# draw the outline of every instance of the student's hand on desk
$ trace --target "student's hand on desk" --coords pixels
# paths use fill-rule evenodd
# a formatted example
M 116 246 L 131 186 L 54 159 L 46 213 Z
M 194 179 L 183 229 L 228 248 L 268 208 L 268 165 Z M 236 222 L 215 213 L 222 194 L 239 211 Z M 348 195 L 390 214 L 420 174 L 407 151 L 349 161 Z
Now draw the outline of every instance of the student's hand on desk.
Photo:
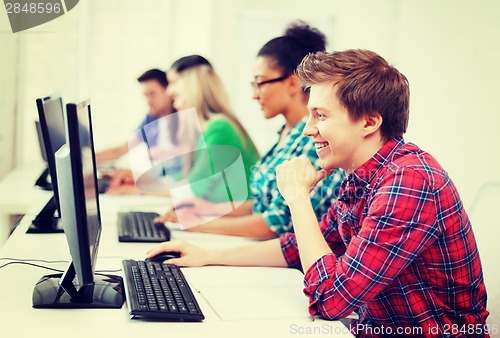
M 200 215 L 190 208 L 183 208 L 175 211 L 177 218 L 177 222 L 181 225 L 184 230 L 197 232 L 200 229 L 193 229 L 193 228 L 207 222 L 204 220 L 202 215 Z
M 109 184 L 109 188 L 120 187 L 118 186 L 125 185 L 131 185 L 135 184 L 134 178 L 132 173 L 133 172 L 128 169 L 118 169 L 112 173 L 108 175 L 112 177 L 112 178 Z
M 173 209 L 161 216 L 155 218 L 154 221 L 156 223 L 164 223 L 168 222 L 179 223 L 183 230 L 192 231 L 198 231 L 195 229 L 190 229 L 192 228 L 206 222 L 202 217 L 202 216 L 195 213 L 193 209 L 189 208 L 183 208 L 179 210 Z
M 187 243 L 183 241 L 170 241 L 161 243 L 157 246 L 147 252 L 147 258 L 153 257 L 163 252 L 179 252 L 181 256 L 180 258 L 176 258 L 168 259 L 166 262 L 170 264 L 174 264 L 178 266 L 191 267 L 197 267 L 207 265 L 211 263 L 212 255 L 212 251 L 207 249 L 201 248 Z
M 177 215 L 174 209 L 172 209 L 166 213 L 155 218 L 154 218 L 153 222 L 156 223 L 164 223 L 169 222 L 178 223 Z
M 199 215 L 217 215 L 221 216 L 226 214 L 228 207 L 231 208 L 230 203 L 213 203 L 201 198 L 194 197 L 183 200 L 175 205 L 174 208 L 176 210 L 189 210 L 189 212 L 198 214 Z
M 300 156 L 284 162 L 277 167 L 276 172 L 276 176 L 278 188 L 283 197 L 288 203 L 305 198 L 309 199 L 309 192 L 315 187 L 318 182 L 330 174 L 331 172 L 324 170 L 316 171 L 308 158 L 304 156 Z
M 199 199 L 192 199 L 186 200 L 179 204 L 165 214 L 157 217 L 154 220 L 155 223 L 165 223 L 167 222 L 180 223 L 183 229 L 190 231 L 194 227 L 201 224 L 206 222 L 203 218 L 203 212 L 199 213 L 198 207 L 205 208 L 212 204 Z M 211 214 L 206 208 L 205 210 L 207 215 Z

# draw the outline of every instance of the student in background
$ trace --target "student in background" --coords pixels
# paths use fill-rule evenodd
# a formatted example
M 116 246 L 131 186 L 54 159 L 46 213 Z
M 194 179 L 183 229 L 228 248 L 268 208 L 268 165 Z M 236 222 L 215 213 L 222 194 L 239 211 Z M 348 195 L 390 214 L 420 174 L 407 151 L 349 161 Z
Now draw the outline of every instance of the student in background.
M 163 251 L 179 251 L 182 257 L 168 262 L 183 266 L 195 266 L 211 264 L 234 265 L 263 265 L 301 268 L 305 273 L 305 293 L 309 298 L 309 313 L 329 319 L 339 319 L 355 311 L 360 315 L 351 330 L 358 337 L 395 336 L 395 332 L 411 332 L 418 337 L 468 336 L 480 337 L 487 336 L 486 292 L 479 253 L 470 222 L 456 188 L 447 173 L 432 156 L 415 145 L 403 141 L 409 118 L 409 85 L 406 77 L 376 53 L 364 50 L 349 50 L 335 53 L 320 52 L 307 56 L 297 70 L 298 77 L 311 88 L 309 103 L 310 116 L 303 133 L 314 139 L 322 168 L 319 172 L 304 157 L 285 162 L 277 168 L 278 187 L 290 207 L 296 234 L 286 234 L 277 239 L 242 247 L 217 250 L 203 249 L 181 242 L 165 242 L 150 251 L 148 257 Z M 342 185 L 338 198 L 318 224 L 308 194 L 318 182 L 340 166 L 349 175 Z M 295 179 L 287 179 L 292 172 Z
M 227 204 L 214 204 L 208 199 L 192 199 L 181 202 L 183 206 L 192 205 L 172 212 L 158 218 L 159 222 L 180 222 L 190 231 L 202 232 L 260 238 L 268 238 L 277 236 L 293 230 L 291 216 L 286 202 L 278 191 L 275 176 L 276 167 L 284 161 L 300 156 L 306 156 L 319 168 L 314 142 L 302 134 L 308 116 L 307 103 L 309 92 L 303 86 L 294 71 L 306 54 L 325 49 L 326 40 L 324 34 L 301 21 L 289 26 L 284 35 L 270 40 L 258 52 L 253 71 L 254 77 L 252 84 L 254 99 L 258 101 L 266 119 L 271 119 L 281 115 L 286 120 L 279 132 L 277 141 L 267 152 L 254 167 L 251 178 L 251 188 L 252 198 L 236 209 Z M 316 186 L 311 193 L 313 208 L 318 218 L 324 214 L 337 195 L 338 188 L 344 177 L 342 170 L 336 170 L 332 175 Z M 207 216 L 213 220 L 206 221 Z
M 177 141 L 179 134 L 179 123 L 177 114 L 172 114 L 176 111 L 173 107 L 173 101 L 171 95 L 167 92 L 168 84 L 173 84 L 180 74 L 188 69 L 203 65 L 212 66 L 207 59 L 199 55 L 188 55 L 180 58 L 173 63 L 167 73 L 161 71 L 161 74 L 157 72 L 152 73 L 158 75 L 158 82 L 165 83 L 164 90 L 161 95 L 165 94 L 168 101 L 172 108 L 172 113 L 164 116 L 169 116 L 168 120 L 172 122 L 168 124 L 167 130 L 163 131 L 168 139 L 172 139 L 174 144 L 172 147 L 151 148 L 147 150 L 150 152 L 151 157 L 157 158 L 174 157 L 178 155 L 164 150 L 166 149 L 175 150 L 180 146 Z M 112 177 L 109 188 L 106 192 L 112 194 L 135 194 L 144 192 L 135 187 L 135 181 L 131 170 L 121 168 L 108 175 Z M 179 179 L 187 169 L 185 163 L 182 163 L 182 158 L 179 157 L 175 167 L 181 167 L 173 172 L 175 179 Z M 153 127 L 151 138 L 158 135 L 158 124 Z M 140 126 L 142 129 L 147 123 L 157 121 L 157 119 L 148 121 L 147 117 Z M 148 71 L 139 78 L 149 78 Z M 125 152 L 129 151 L 127 143 L 123 149 Z M 159 179 L 154 174 L 152 179 Z
M 236 188 L 241 191 L 236 195 L 249 197 L 248 182 L 252 167 L 258 159 L 258 153 L 252 141 L 245 130 L 232 111 L 224 88 L 220 79 L 208 61 L 199 55 L 192 55 L 180 59 L 174 63 L 168 75 L 174 79 L 169 86 L 168 93 L 173 99 L 173 104 L 177 112 L 179 123 L 179 128 L 176 132 L 179 141 L 178 148 L 164 154 L 167 158 L 189 153 L 182 157 L 187 171 L 188 184 L 195 196 L 209 199 L 214 202 L 219 202 L 227 200 L 228 192 L 223 177 L 216 175 L 228 167 L 239 157 L 241 161 L 243 170 Z M 142 192 L 134 184 L 130 184 L 131 173 L 128 178 L 124 178 L 111 186 L 108 192 L 118 194 Z M 185 118 L 189 108 L 195 108 L 197 121 L 192 121 Z M 164 196 L 170 196 L 169 192 L 157 193 Z M 195 138 L 191 137 L 198 132 L 202 132 Z M 202 130 L 196 130 L 198 125 Z M 193 145 L 191 139 L 195 140 Z
M 172 101 L 166 92 L 168 85 L 168 81 L 165 72 L 158 69 L 150 69 L 141 75 L 137 80 L 141 84 L 143 92 L 148 104 L 149 110 L 142 122 L 139 125 L 138 130 L 149 124 L 147 141 L 148 147 L 154 148 L 160 141 L 159 131 L 156 124 L 152 123 L 161 117 L 169 115 L 173 112 Z M 130 145 L 128 140 L 119 146 L 96 152 L 96 162 L 99 164 L 110 161 L 114 161 L 127 153 Z M 170 126 L 171 130 L 175 130 L 175 126 Z M 136 144 L 142 141 L 137 139 Z M 174 142 L 173 138 L 170 142 Z

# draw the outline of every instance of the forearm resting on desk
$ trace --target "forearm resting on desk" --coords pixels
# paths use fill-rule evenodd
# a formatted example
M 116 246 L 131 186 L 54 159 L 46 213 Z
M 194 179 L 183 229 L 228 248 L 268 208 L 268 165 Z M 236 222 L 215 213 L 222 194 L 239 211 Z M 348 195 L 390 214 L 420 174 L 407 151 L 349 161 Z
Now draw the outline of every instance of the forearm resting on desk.
M 238 216 L 251 215 L 253 210 L 253 200 L 248 200 L 241 202 L 231 202 L 213 203 L 203 198 L 192 197 L 182 200 L 174 205 L 174 209 L 182 209 L 191 208 L 190 212 L 193 212 L 199 215 L 208 215 L 231 216 Z M 169 220 L 172 221 L 177 221 L 175 220 Z
M 270 230 L 265 221 L 262 214 L 253 214 L 249 215 L 236 217 L 223 217 L 186 229 L 189 231 L 237 236 L 249 237 L 253 238 L 264 239 L 272 238 L 276 237 L 276 233 Z
M 181 253 L 181 257 L 167 260 L 167 262 L 181 266 L 189 267 L 210 265 L 247 266 L 262 266 L 287 267 L 287 264 L 283 256 L 280 243 L 278 239 L 272 239 L 243 246 L 221 249 L 207 249 L 198 247 L 183 241 L 174 241 L 162 243 L 151 250 L 147 253 L 147 257 L 153 257 L 163 252 L 175 251 Z
M 263 266 L 284 267 L 288 266 L 283 256 L 280 243 L 278 239 L 273 239 L 248 245 L 234 248 L 220 249 L 215 252 L 214 257 L 214 262 L 211 264 L 239 266 Z
M 224 216 L 233 216 L 237 217 L 241 216 L 250 215 L 252 214 L 253 205 L 253 201 L 251 200 L 247 200 L 240 205 L 234 209 L 229 213 L 228 213 Z

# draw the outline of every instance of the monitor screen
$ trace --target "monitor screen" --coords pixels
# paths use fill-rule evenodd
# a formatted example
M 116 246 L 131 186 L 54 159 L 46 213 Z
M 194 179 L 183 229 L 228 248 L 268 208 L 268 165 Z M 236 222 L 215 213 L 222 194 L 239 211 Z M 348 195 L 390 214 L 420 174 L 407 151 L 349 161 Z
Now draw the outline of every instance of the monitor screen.
M 40 148 L 40 152 L 43 160 L 46 162 L 48 161 L 47 157 L 44 143 L 43 139 L 43 135 L 41 130 L 41 126 L 39 121 L 35 121 L 35 127 L 37 134 L 38 139 Z
M 35 289 L 33 299 L 33 307 L 122 307 L 123 301 L 121 279 L 116 276 L 95 274 L 95 268 L 101 232 L 101 223 L 94 148 L 92 134 L 91 114 L 89 100 L 76 104 L 67 104 L 65 124 L 66 130 L 66 143 L 55 154 L 58 188 L 62 221 L 72 260 L 68 270 L 63 274 L 44 279 Z M 83 142 L 80 133 L 81 125 L 88 127 L 89 135 L 87 142 Z
M 57 189 L 57 178 L 54 154 L 66 142 L 63 107 L 61 98 L 53 98 L 47 97 L 45 98 L 36 100 L 36 104 L 38 111 L 40 137 L 39 140 L 44 144 L 40 144 L 40 149 L 45 151 L 44 158 L 47 161 L 48 171 L 50 175 L 51 186 L 54 192 L 54 196 L 49 201 L 33 221 L 33 224 L 28 231 L 36 233 L 45 232 L 61 232 L 57 225 L 57 218 L 53 215 L 56 210 L 60 216 L 59 199 L 59 193 Z
M 54 154 L 58 150 L 66 143 L 64 113 L 62 99 L 58 98 L 45 97 L 36 99 L 39 121 L 35 123 L 39 140 L 42 157 L 47 162 L 48 168 L 37 180 L 36 185 L 46 190 L 53 190 L 54 195 L 39 213 L 33 221 L 31 226 L 28 230 L 29 233 L 45 233 L 62 232 L 62 228 L 58 221 L 60 220 L 54 214 L 56 210 L 60 216 L 59 193 L 57 183 L 57 177 Z M 79 124 L 80 143 L 84 146 L 89 146 L 89 133 L 87 128 L 83 125 Z M 50 183 L 47 182 L 47 171 L 50 176 Z
M 49 179 L 49 170 L 48 165 L 37 179 L 34 185 L 44 190 L 53 190 L 52 185 Z M 41 130 L 41 126 L 39 121 L 35 121 L 35 127 L 37 134 L 40 148 L 40 152 L 43 159 L 46 163 L 48 161 L 47 157 L 44 143 L 43 139 L 43 135 Z
M 64 117 L 62 99 L 60 98 L 53 98 L 48 97 L 44 98 L 40 98 L 36 100 L 39 119 L 39 125 L 42 137 L 38 139 L 44 143 L 40 145 L 43 159 L 45 159 L 52 168 L 50 173 L 55 175 L 55 164 L 53 154 L 66 142 L 65 135 Z M 47 158 L 47 153 L 53 157 L 51 158 Z M 46 154 L 42 154 L 44 150 Z

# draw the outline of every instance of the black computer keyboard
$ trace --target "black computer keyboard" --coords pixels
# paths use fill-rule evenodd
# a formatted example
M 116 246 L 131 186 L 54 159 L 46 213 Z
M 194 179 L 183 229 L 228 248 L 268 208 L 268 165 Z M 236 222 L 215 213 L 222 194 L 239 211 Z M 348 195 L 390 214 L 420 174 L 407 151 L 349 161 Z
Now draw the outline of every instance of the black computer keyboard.
M 194 296 L 181 271 L 177 266 L 170 264 L 155 263 L 147 261 L 123 260 L 125 280 L 126 300 L 131 316 L 139 318 L 161 318 L 174 320 L 195 321 L 200 321 L 205 318 Z
M 157 224 L 153 223 L 153 219 L 159 215 L 157 213 L 149 212 L 127 212 L 118 214 L 118 220 L 119 242 L 161 242 L 170 240 L 170 231 L 162 224 Z

